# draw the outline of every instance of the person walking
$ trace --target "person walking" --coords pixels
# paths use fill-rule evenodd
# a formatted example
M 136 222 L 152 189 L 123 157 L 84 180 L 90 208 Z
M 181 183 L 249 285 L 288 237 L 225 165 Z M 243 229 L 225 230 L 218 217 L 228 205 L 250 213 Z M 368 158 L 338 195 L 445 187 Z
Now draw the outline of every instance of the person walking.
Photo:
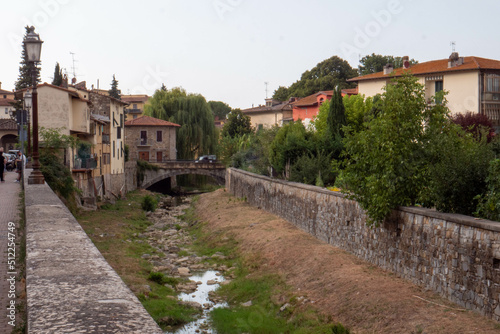
M 3 154 L 4 150 L 3 151 L 3 147 L 0 147 L 0 182 L 5 182 L 4 176 L 4 172 L 6 163 L 6 160 Z
M 17 153 L 18 155 L 16 160 L 16 164 L 18 176 L 16 180 L 13 182 L 20 182 L 22 179 L 23 169 L 26 161 L 26 157 L 23 155 L 21 151 L 18 151 Z

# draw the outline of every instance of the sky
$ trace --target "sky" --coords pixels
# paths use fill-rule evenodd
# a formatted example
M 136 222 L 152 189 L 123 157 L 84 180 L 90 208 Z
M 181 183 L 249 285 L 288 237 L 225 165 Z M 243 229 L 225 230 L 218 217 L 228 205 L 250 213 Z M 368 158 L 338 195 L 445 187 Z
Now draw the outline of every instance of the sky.
M 348 61 L 352 67 L 357 68 L 360 57 L 373 53 L 385 55 L 408 56 L 420 62 L 448 58 L 452 51 L 451 41 L 461 56 L 476 56 L 500 60 L 500 46 L 497 31 L 500 2 L 496 0 L 483 0 L 475 4 L 469 1 L 401 0 L 344 1 L 330 0 L 156 0 L 130 1 L 25 0 L 4 2 L 0 7 L 0 79 L 2 89 L 12 90 L 19 74 L 22 42 L 26 25 L 33 25 L 43 41 L 41 78 L 43 82 L 51 82 L 57 61 L 72 79 L 74 72 L 78 81 L 86 81 L 88 88 L 109 89 L 114 74 L 123 94 L 151 94 L 163 84 L 168 88 L 182 87 L 189 93 L 202 94 L 207 100 L 222 101 L 234 108 L 246 108 L 265 103 L 267 81 L 267 96 L 270 97 L 279 86 L 288 86 L 299 79 L 303 72 L 312 68 L 322 61 L 335 55 Z

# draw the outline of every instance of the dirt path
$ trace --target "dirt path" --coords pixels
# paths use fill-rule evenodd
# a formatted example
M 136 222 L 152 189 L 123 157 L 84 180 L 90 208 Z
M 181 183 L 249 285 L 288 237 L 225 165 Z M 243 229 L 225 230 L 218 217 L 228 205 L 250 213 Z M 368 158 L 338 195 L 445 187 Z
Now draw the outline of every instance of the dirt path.
M 250 256 L 261 258 L 263 264 L 259 270 L 271 271 L 281 274 L 291 286 L 295 287 L 299 294 L 305 294 L 324 313 L 332 316 L 334 320 L 342 323 L 356 333 L 500 333 L 500 324 L 469 311 L 462 311 L 459 306 L 453 304 L 431 292 L 427 291 L 357 258 L 350 254 L 316 239 L 282 219 L 237 200 L 222 189 L 215 192 L 202 195 L 196 206 L 199 217 L 209 225 L 206 227 L 214 231 L 225 231 L 231 234 L 238 240 L 241 251 Z

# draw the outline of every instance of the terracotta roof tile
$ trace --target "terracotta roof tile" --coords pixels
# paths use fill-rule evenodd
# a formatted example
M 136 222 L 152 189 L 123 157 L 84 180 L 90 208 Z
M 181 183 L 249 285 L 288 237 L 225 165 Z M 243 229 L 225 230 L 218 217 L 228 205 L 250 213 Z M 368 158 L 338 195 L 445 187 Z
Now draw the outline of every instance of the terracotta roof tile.
M 347 80 L 349 82 L 354 82 L 368 80 L 373 80 L 385 78 L 389 79 L 394 76 L 400 76 L 405 72 L 409 72 L 414 75 L 421 75 L 441 73 L 451 72 L 466 71 L 485 69 L 489 69 L 500 70 L 500 61 L 496 60 L 472 56 L 470 57 L 464 57 L 464 64 L 449 68 L 448 67 L 449 58 L 430 61 L 413 65 L 409 69 L 399 68 L 395 69 L 391 74 L 384 74 L 383 71 L 362 76 L 360 76 Z
M 317 98 L 318 95 L 322 94 L 331 97 L 333 94 L 333 90 L 328 90 L 330 91 L 321 91 L 303 98 L 291 104 L 295 107 L 305 106 L 314 105 L 318 103 Z
M 245 109 L 241 112 L 246 114 L 248 113 L 269 112 L 279 111 L 292 110 L 291 105 L 291 104 L 287 102 L 283 102 L 280 104 L 278 104 L 271 107 L 264 105 L 256 107 Z
M 11 103 L 15 103 L 16 101 L 13 99 L 0 99 L 0 106 L 12 106 Z
M 170 122 L 155 118 L 148 116 L 143 115 L 135 119 L 129 120 L 125 122 L 125 126 L 166 126 L 181 127 L 179 126 L 181 125 Z
M 122 101 L 124 101 L 130 103 L 137 102 L 142 103 L 146 103 L 150 97 L 147 95 L 122 95 Z

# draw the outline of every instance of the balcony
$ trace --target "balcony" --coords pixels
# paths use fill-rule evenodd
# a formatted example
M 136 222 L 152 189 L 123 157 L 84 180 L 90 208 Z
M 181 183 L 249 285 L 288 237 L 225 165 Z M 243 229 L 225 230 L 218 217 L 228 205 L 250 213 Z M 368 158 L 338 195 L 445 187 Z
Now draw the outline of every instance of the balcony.
M 137 140 L 137 146 L 151 146 L 151 142 L 146 139 L 148 138 L 142 138 Z
M 105 144 L 110 144 L 110 135 L 108 134 L 102 134 L 102 143 Z
M 94 169 L 97 167 L 97 163 L 96 159 L 92 158 L 75 158 L 73 169 L 72 171 L 75 172 L 83 172 Z

